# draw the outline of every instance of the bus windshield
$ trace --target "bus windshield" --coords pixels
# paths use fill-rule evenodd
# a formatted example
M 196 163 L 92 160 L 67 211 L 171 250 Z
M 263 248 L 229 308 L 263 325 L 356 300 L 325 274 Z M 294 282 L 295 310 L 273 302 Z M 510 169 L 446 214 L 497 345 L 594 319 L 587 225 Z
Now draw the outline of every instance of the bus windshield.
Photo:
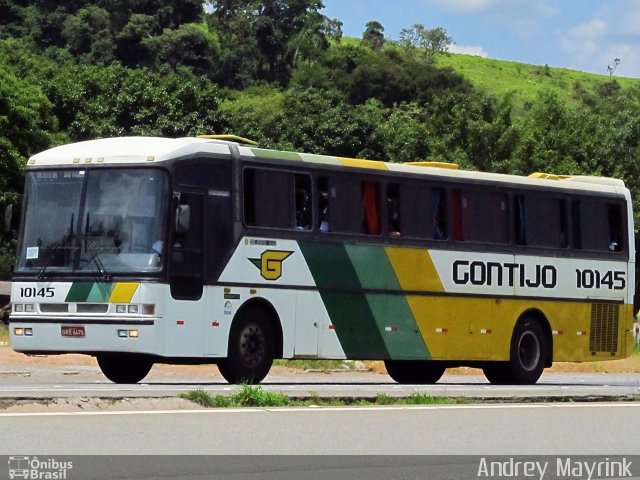
M 157 272 L 162 268 L 165 243 L 168 191 L 168 178 L 166 173 L 157 169 L 100 168 L 83 170 L 75 169 L 36 171 L 27 173 L 25 197 L 26 208 L 16 267 L 17 272 L 36 273 L 40 276 L 56 273 L 97 272 L 106 279 L 113 273 Z

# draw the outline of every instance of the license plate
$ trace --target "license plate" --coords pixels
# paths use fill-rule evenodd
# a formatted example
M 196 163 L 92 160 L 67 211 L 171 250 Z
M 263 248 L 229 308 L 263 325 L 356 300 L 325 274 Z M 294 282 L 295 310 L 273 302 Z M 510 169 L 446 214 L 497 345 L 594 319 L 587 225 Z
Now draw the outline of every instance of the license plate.
M 85 337 L 85 326 L 61 326 L 61 335 L 64 337 Z

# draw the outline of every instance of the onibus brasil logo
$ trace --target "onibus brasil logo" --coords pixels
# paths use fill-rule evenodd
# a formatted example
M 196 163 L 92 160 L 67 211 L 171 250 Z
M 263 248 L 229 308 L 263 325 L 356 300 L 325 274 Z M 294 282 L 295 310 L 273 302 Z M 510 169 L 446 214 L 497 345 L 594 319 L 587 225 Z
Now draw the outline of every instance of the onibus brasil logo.
M 294 253 L 291 251 L 267 250 L 262 253 L 260 258 L 250 258 L 249 261 L 259 269 L 262 277 L 267 280 L 274 281 L 279 279 L 282 275 L 282 264 L 288 257 Z
M 38 457 L 20 456 L 9 456 L 8 462 L 9 472 L 9 478 L 12 480 L 17 478 L 39 480 L 67 480 L 67 471 L 73 469 L 73 462 L 69 461 L 60 461 L 52 458 L 40 459 Z

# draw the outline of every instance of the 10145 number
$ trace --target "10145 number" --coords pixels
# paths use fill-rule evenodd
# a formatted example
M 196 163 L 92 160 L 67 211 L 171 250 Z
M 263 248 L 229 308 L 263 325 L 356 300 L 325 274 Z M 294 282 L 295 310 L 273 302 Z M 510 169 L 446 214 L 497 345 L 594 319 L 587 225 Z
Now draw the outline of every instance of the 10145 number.
M 40 288 L 32 287 L 20 287 L 20 296 L 24 298 L 40 297 L 45 298 L 50 298 L 54 297 L 55 291 L 54 287 L 44 287 Z
M 584 269 L 576 269 L 576 284 L 578 289 L 606 288 L 616 290 L 623 290 L 626 286 L 626 275 L 624 271 L 611 271 L 601 272 L 597 270 Z

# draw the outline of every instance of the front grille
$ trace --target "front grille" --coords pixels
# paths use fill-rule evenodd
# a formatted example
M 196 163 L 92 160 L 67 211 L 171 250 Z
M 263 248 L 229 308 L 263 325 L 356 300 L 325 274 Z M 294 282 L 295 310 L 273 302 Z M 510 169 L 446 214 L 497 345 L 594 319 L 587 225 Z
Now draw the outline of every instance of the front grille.
M 600 352 L 604 352 L 613 354 L 617 353 L 618 341 L 619 317 L 620 305 L 616 304 L 592 304 L 591 317 L 590 340 L 590 350 L 595 353 Z

